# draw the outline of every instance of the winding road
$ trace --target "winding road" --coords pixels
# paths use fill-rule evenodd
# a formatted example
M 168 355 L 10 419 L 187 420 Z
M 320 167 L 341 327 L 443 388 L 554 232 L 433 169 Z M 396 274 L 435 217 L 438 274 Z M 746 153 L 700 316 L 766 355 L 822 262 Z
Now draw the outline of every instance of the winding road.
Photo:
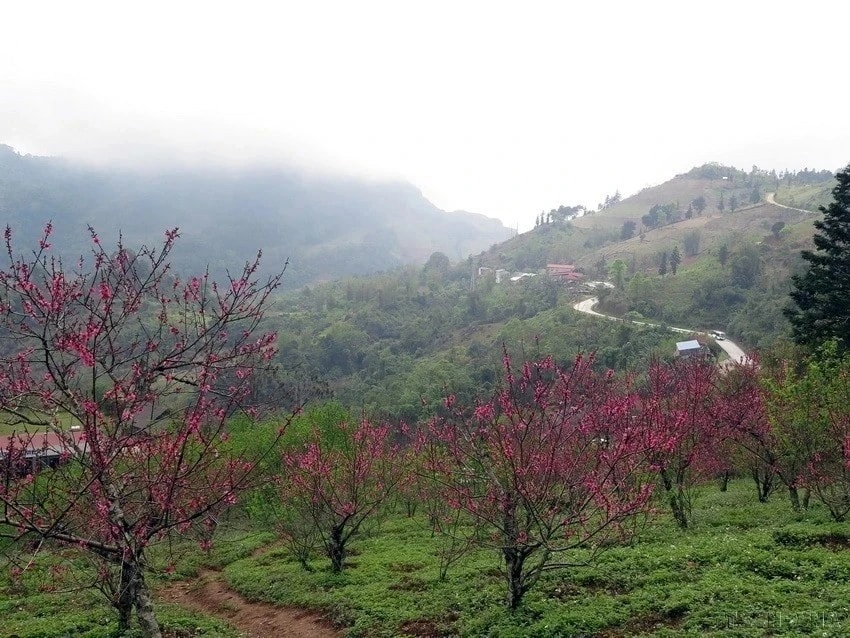
M 765 194 L 765 199 L 767 203 L 774 205 L 778 207 L 793 211 L 800 212 L 808 214 L 814 214 L 813 211 L 792 207 L 785 205 L 779 203 L 775 201 L 775 192 L 770 192 Z
M 654 327 L 658 327 L 661 325 L 649 322 L 625 320 L 618 317 L 606 315 L 596 312 L 593 308 L 598 302 L 598 297 L 593 297 L 573 304 L 573 308 L 578 311 L 586 314 L 617 321 L 629 321 L 633 324 Z M 727 353 L 732 361 L 739 363 L 748 363 L 749 359 L 743 350 L 735 343 L 727 339 L 716 341 L 717 345 Z M 673 327 L 668 327 L 668 329 L 674 332 L 686 334 L 690 334 L 709 335 L 704 331 Z

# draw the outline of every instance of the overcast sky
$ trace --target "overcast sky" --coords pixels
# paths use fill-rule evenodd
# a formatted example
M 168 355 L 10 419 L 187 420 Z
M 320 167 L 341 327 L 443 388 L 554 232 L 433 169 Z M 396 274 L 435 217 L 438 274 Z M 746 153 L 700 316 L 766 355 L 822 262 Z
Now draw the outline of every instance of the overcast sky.
M 562 204 L 594 206 L 617 188 L 626 195 L 708 161 L 776 169 L 837 168 L 850 162 L 847 69 L 850 4 L 839 1 L 654 1 L 532 2 L 394 1 L 198 2 L 27 2 L 4 2 L 0 27 L 0 141 L 27 153 L 126 163 L 166 160 L 240 163 L 270 160 L 377 177 L 400 177 L 415 183 L 438 207 L 481 212 L 527 230 L 539 212 Z

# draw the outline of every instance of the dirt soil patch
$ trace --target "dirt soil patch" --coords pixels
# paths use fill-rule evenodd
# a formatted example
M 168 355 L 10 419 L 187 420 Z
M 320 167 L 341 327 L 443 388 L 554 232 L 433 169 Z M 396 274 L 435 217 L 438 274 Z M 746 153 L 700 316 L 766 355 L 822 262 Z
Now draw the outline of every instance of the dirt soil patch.
M 342 634 L 334 628 L 330 622 L 315 612 L 249 601 L 228 587 L 220 573 L 204 569 L 195 580 L 173 583 L 159 590 L 157 598 L 162 601 L 174 604 L 222 619 L 242 633 L 245 638 L 339 638 Z

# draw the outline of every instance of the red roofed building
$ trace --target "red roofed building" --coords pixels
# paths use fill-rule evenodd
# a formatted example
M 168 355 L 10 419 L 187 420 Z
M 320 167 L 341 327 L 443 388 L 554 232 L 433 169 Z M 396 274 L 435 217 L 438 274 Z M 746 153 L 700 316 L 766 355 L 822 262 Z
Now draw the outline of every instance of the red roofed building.
M 576 266 L 571 264 L 547 264 L 547 271 L 549 276 L 555 279 L 559 279 L 565 283 L 576 283 L 580 281 L 584 278 L 584 275 L 578 271 Z
M 0 463 L 6 458 L 11 446 L 13 457 L 20 461 L 25 461 L 33 470 L 40 465 L 54 466 L 59 461 L 63 452 L 71 454 L 76 446 L 77 450 L 85 448 L 84 438 L 79 431 L 69 431 L 61 434 L 54 432 L 40 432 L 33 434 L 23 432 L 10 435 L 0 436 Z

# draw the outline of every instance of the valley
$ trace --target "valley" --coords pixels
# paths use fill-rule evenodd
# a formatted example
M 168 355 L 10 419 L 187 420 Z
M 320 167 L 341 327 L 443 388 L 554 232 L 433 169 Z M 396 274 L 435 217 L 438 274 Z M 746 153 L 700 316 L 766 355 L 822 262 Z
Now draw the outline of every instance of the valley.
M 848 562 L 846 454 L 850 360 L 835 341 L 810 352 L 794 342 L 785 315 L 792 281 L 817 237 L 812 223 L 824 215 L 792 204 L 819 202 L 836 178 L 817 171 L 785 175 L 709 164 L 594 210 L 563 205 L 539 216 L 534 229 L 474 251 L 443 227 L 447 243 L 424 246 L 415 236 L 444 222 L 418 216 L 409 240 L 357 221 L 353 235 L 329 230 L 341 217 L 303 230 L 316 240 L 290 256 L 281 284 L 251 263 L 216 287 L 210 279 L 226 263 L 240 217 L 200 218 L 180 175 L 171 192 L 201 229 L 169 233 L 163 248 L 127 249 L 145 228 L 135 227 L 116 251 L 90 236 L 94 271 L 66 269 L 60 256 L 76 249 L 61 230 L 73 215 L 43 229 L 22 225 L 38 202 L 58 201 L 50 183 L 63 172 L 45 169 L 46 191 L 20 206 L 37 162 L 20 162 L 24 177 L 0 179 L 2 203 L 19 225 L 7 234 L 10 264 L 1 273 L 4 289 L 0 408 L 7 417 L 2 453 L 0 610 L 18 637 L 136 635 L 151 637 L 319 636 L 378 637 L 568 636 L 793 635 L 818 628 L 842 636 Z M 20 432 L 20 423 L 51 433 L 50 450 Z M 198 259 L 212 255 L 210 278 L 185 276 Z M 43 233 L 32 256 L 15 252 L 29 234 Z M 385 250 L 407 252 L 409 263 L 374 261 Z M 309 225 L 318 211 L 307 206 L 293 224 Z M 272 214 L 261 218 L 268 230 L 284 222 Z M 413 223 L 399 213 L 392 232 Z

